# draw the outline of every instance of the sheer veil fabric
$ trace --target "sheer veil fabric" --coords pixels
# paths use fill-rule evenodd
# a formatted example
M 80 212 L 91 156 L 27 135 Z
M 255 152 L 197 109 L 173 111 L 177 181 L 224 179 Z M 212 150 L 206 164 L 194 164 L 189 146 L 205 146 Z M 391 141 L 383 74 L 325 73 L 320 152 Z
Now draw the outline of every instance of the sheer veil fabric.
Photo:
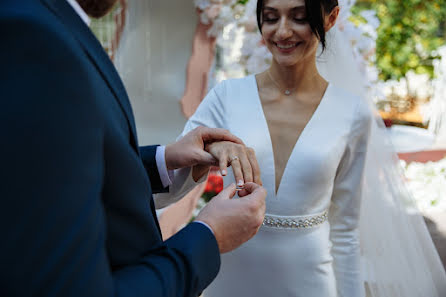
M 423 296 L 437 297 L 446 296 L 446 276 L 444 268 L 422 217 L 405 185 L 402 170 L 384 125 L 375 108 L 371 98 L 368 98 L 369 106 L 376 116 L 376 120 L 373 125 L 366 163 L 360 222 L 361 253 L 363 272 L 367 296 L 378 297 L 419 297 Z M 335 26 L 328 34 L 327 43 L 328 47 L 326 51 L 318 57 L 318 68 L 322 76 L 332 83 L 363 97 L 367 97 L 366 80 L 357 67 L 349 42 L 343 32 Z

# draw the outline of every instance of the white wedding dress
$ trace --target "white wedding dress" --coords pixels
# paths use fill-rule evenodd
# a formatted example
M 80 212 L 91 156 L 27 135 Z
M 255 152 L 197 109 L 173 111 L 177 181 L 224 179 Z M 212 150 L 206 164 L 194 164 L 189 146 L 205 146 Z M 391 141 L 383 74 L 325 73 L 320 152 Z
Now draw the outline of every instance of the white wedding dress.
M 216 86 L 207 96 L 187 124 L 183 134 L 198 126 L 226 128 L 244 141 L 247 146 L 254 148 L 260 166 L 263 183 L 268 192 L 265 222 L 257 235 L 239 248 L 230 253 L 222 255 L 222 265 L 218 278 L 205 290 L 204 297 L 232 296 L 257 297 L 286 296 L 339 296 L 363 296 L 364 292 L 360 270 L 360 256 L 358 232 L 359 211 L 364 163 L 372 116 L 364 101 L 330 84 L 320 104 L 298 140 L 289 159 L 276 195 L 274 160 L 271 140 L 259 96 L 255 76 L 249 76 L 242 79 L 228 80 Z M 229 173 L 224 184 L 234 182 L 234 177 Z

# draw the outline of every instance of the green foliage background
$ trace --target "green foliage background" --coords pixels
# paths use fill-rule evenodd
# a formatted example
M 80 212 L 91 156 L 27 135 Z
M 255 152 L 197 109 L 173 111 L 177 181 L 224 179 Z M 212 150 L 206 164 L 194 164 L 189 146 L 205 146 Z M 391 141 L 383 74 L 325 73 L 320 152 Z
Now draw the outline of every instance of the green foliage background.
M 433 59 L 438 58 L 432 52 L 440 46 L 446 44 L 446 0 L 358 0 L 352 9 L 353 15 L 358 16 L 361 11 L 365 9 L 371 9 L 375 10 L 381 23 L 378 32 L 376 55 L 377 66 L 382 80 L 397 79 L 403 78 L 410 69 L 420 74 L 426 73 L 433 77 L 433 68 L 432 63 Z

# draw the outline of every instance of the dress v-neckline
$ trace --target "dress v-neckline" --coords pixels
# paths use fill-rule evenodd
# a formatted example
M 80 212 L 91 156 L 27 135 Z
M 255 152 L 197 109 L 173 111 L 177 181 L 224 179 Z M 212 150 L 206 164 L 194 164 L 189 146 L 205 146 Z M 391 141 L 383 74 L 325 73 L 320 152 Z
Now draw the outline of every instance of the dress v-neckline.
M 261 100 L 256 75 L 252 75 L 254 86 L 255 93 L 257 98 L 256 102 L 261 113 L 262 121 L 266 129 L 268 137 L 269 143 L 269 147 L 272 161 L 273 175 L 273 185 L 274 195 L 277 200 L 281 191 L 282 186 L 282 182 L 286 175 L 288 170 L 288 166 L 298 146 L 302 141 L 301 139 L 309 132 L 307 132 L 313 125 L 314 120 L 317 116 L 320 111 L 321 107 L 326 100 L 327 94 L 331 86 L 331 83 L 328 84 L 322 97 L 318 105 L 303 129 L 296 141 L 289 156 L 287 161 L 276 191 L 276 175 L 275 168 L 276 168 L 274 152 L 271 135 L 266 117 Z

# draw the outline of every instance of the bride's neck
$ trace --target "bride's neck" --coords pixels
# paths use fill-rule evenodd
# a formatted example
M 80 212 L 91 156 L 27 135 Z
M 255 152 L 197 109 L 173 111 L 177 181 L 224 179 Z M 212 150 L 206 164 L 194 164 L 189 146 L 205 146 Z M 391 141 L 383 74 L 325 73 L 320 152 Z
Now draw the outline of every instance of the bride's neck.
M 311 90 L 325 82 L 325 81 L 319 73 L 316 66 L 316 62 L 305 63 L 301 63 L 291 66 L 282 66 L 278 64 L 273 60 L 273 62 L 269 70 L 270 73 L 279 84 L 283 87 L 295 90 L 305 91 L 307 90 Z

